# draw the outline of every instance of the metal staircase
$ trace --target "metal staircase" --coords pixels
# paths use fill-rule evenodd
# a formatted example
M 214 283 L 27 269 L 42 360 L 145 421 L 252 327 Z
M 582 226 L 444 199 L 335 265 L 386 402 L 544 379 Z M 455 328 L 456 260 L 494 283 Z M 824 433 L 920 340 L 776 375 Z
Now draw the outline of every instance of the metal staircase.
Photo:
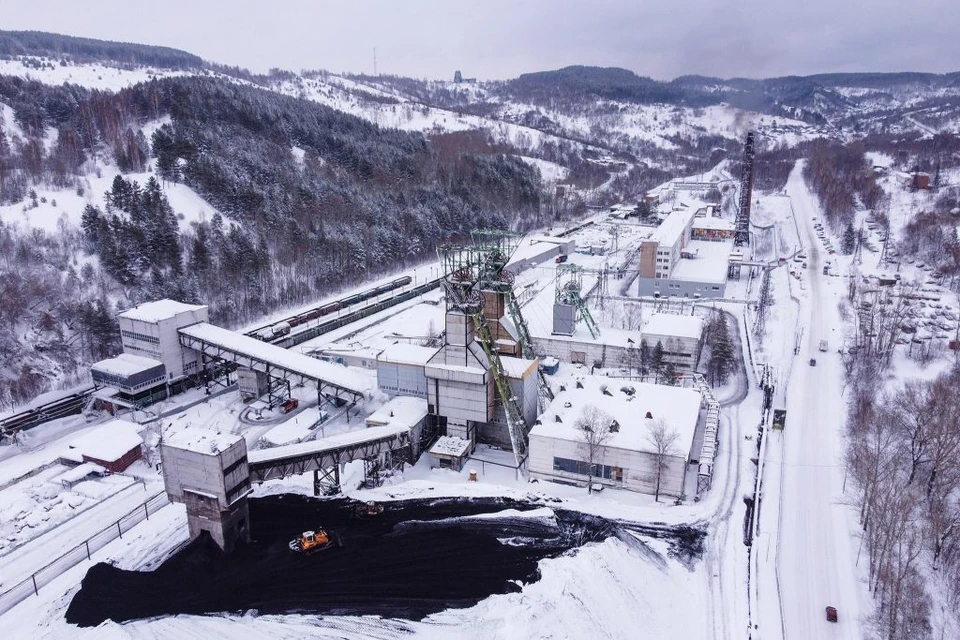
M 495 383 L 498 394 L 505 410 L 510 438 L 518 468 L 526 457 L 527 447 L 527 427 L 512 390 L 497 349 L 481 309 L 477 308 L 470 311 L 477 331 L 477 339 L 480 343 L 490 365 L 490 372 Z

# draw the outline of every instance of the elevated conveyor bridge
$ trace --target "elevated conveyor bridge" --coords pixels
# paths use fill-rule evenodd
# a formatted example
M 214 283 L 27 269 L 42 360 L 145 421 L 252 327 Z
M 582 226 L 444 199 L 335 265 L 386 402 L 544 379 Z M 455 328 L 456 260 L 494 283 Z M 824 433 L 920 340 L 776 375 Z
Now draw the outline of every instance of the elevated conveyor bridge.
M 207 323 L 198 323 L 178 330 L 181 345 L 196 351 L 209 358 L 232 363 L 294 383 L 316 383 L 319 395 L 351 402 L 355 402 L 363 397 L 368 387 L 365 379 L 341 365 L 323 361 Z
M 339 488 L 339 472 L 341 465 L 356 460 L 365 460 L 365 476 L 370 480 L 384 465 L 391 466 L 399 462 L 412 462 L 412 434 L 408 427 L 381 426 L 357 430 L 319 440 L 247 452 L 250 482 L 261 482 L 314 471 L 314 493 L 319 494 L 324 486 Z

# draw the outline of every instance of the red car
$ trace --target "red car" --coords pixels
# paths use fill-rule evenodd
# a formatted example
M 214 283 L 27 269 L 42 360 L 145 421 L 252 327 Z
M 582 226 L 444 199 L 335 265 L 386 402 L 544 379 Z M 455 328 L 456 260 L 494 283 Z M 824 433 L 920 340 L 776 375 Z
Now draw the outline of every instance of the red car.
M 299 405 L 299 400 L 295 398 L 291 398 L 284 402 L 281 407 L 284 413 L 288 413 L 296 409 Z
M 826 606 L 826 617 L 827 621 L 835 623 L 838 621 L 838 617 L 836 608 L 832 606 Z

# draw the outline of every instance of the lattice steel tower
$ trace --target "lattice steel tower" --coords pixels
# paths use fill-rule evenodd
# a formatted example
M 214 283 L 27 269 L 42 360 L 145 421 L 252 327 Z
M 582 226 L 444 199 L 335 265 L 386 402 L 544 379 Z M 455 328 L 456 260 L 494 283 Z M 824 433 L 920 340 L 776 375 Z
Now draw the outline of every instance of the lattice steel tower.
M 749 232 L 752 195 L 754 149 L 754 132 L 750 131 L 747 135 L 743 159 L 741 167 L 739 204 L 735 222 L 735 246 L 749 245 Z

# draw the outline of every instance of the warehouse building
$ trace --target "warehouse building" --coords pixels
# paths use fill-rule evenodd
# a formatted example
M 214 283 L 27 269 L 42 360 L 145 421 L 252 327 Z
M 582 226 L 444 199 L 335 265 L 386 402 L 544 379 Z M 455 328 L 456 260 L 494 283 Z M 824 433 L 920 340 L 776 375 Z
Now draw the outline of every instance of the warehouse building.
M 384 349 L 377 357 L 377 383 L 380 390 L 392 396 L 408 396 L 427 399 L 427 380 L 425 370 L 427 364 L 438 352 L 437 348 L 397 342 Z
M 68 449 L 62 457 L 76 464 L 93 463 L 112 473 L 121 473 L 142 457 L 142 447 L 143 441 L 134 424 L 121 420 L 111 420 L 71 441 Z
M 657 485 L 657 450 L 652 440 L 653 430 L 660 424 L 676 435 L 675 443 L 663 456 L 664 466 L 660 474 L 660 495 L 682 497 L 700 413 L 701 394 L 692 389 L 613 380 L 594 376 L 583 376 L 561 390 L 530 432 L 529 469 L 531 477 L 585 486 L 588 480 L 589 456 L 583 431 L 577 424 L 586 407 L 598 407 L 610 421 L 600 427 L 610 431 L 605 441 L 600 444 L 594 457 L 594 484 L 653 494 Z

